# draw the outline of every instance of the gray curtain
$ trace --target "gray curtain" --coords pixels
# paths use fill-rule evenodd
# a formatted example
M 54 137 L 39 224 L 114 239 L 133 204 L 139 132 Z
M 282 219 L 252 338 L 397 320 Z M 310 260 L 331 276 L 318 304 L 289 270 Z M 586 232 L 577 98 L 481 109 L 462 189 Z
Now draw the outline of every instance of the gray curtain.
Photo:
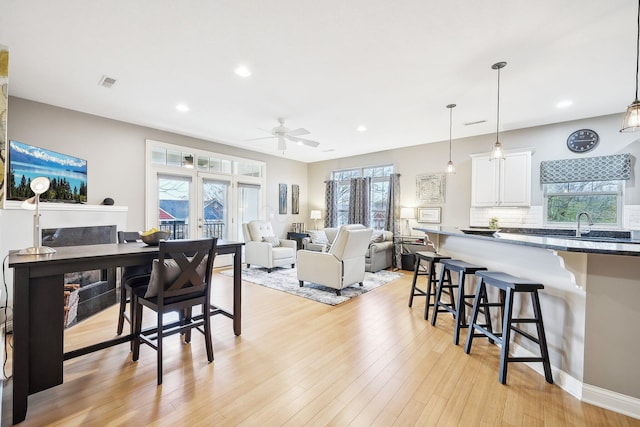
M 349 203 L 348 224 L 361 224 L 367 227 L 370 227 L 370 197 L 371 177 L 365 177 L 363 178 L 352 178 L 350 181 L 350 196 Z
M 392 174 L 389 178 L 389 196 L 387 204 L 386 219 L 386 229 L 393 232 L 395 237 L 401 235 L 401 222 L 396 220 L 399 218 L 400 208 L 400 174 Z M 401 254 L 398 245 L 394 245 L 394 258 L 395 263 L 394 267 L 400 268 L 401 264 Z
M 336 195 L 337 187 L 337 181 L 333 180 L 328 180 L 330 181 L 325 181 L 325 204 L 327 211 L 324 222 L 324 228 L 332 227 L 336 227 L 337 223 Z

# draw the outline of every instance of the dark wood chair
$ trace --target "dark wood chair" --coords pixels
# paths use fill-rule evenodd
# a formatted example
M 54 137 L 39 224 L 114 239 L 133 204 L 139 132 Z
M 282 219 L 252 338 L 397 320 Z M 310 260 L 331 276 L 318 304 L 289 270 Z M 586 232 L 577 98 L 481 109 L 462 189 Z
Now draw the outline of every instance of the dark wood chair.
M 132 303 L 134 310 L 133 323 L 134 335 L 132 361 L 138 361 L 140 344 L 144 343 L 157 350 L 157 384 L 162 385 L 162 342 L 164 337 L 178 333 L 183 334 L 186 343 L 190 342 L 192 329 L 195 328 L 204 334 L 208 361 L 213 362 L 213 350 L 209 312 L 210 302 L 210 289 L 213 264 L 217 242 L 217 238 L 208 239 L 161 241 L 159 245 L 159 259 L 154 261 L 151 274 L 147 276 L 139 276 L 129 279 L 132 292 Z M 142 331 L 143 306 L 157 312 L 157 326 L 150 330 Z M 163 314 L 174 311 L 179 312 L 179 321 L 167 325 L 163 325 Z M 202 315 L 192 317 L 192 307 L 201 305 Z
M 132 323 L 133 311 L 132 307 L 130 307 L 130 314 L 127 313 L 127 305 L 130 301 L 131 290 L 127 285 L 127 279 L 135 276 L 151 274 L 151 265 L 146 265 L 126 267 L 121 269 L 119 306 L 117 330 L 118 335 L 122 335 L 125 320 L 131 324 Z M 139 232 L 132 232 L 118 231 L 117 235 L 118 243 L 124 243 L 137 242 L 139 239 Z

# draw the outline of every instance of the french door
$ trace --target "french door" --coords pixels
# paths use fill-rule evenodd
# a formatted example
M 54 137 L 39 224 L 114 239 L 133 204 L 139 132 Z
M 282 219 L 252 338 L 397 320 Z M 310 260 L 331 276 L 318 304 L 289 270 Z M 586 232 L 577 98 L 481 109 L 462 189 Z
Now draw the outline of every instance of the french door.
M 266 165 L 262 162 L 214 153 L 151 140 L 146 140 L 146 185 L 145 224 L 146 228 L 156 227 L 171 232 L 171 239 L 188 239 L 210 237 L 234 241 L 243 241 L 242 224 L 254 219 L 260 219 L 264 213 L 264 196 L 263 192 L 266 181 Z M 216 256 L 216 266 L 223 260 Z

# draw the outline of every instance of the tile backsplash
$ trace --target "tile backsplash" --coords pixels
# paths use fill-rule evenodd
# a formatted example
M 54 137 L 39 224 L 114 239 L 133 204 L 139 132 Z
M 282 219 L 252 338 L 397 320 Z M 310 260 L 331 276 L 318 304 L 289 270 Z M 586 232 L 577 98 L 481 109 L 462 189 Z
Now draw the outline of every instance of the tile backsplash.
M 506 228 L 539 228 L 544 227 L 543 216 L 543 206 L 533 206 L 524 208 L 502 208 L 498 207 L 484 208 L 470 208 L 470 226 L 481 227 L 488 227 L 491 216 L 499 218 L 499 226 Z M 623 229 L 636 229 L 640 230 L 640 205 L 625 205 L 623 216 Z

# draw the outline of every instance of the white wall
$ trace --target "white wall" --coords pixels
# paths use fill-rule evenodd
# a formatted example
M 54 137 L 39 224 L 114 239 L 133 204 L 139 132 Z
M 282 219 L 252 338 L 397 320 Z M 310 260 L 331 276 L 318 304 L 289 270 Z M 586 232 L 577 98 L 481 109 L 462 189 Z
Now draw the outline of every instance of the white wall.
M 622 114 L 612 115 L 537 127 L 501 132 L 500 139 L 506 150 L 532 147 L 535 152 L 532 158 L 532 205 L 539 207 L 543 205 L 543 197 L 539 181 L 540 161 L 549 160 L 610 155 L 630 152 L 636 159 L 640 158 L 640 133 L 620 133 L 619 128 L 622 121 Z M 401 174 L 401 194 L 402 206 L 421 206 L 416 203 L 416 175 L 431 173 L 444 172 L 448 159 L 448 141 L 428 144 L 309 164 L 309 209 L 321 209 L 326 212 L 324 204 L 324 181 L 330 178 L 331 170 L 393 163 L 395 171 Z M 470 217 L 470 203 L 471 163 L 470 154 L 488 152 L 495 141 L 495 134 L 452 140 L 452 159 L 456 168 L 456 174 L 446 177 L 446 199 L 444 204 L 430 206 L 442 206 L 442 225 L 455 226 L 467 226 L 474 222 Z M 600 135 L 600 142 L 597 148 L 588 153 L 578 154 L 570 152 L 566 147 L 566 139 L 574 130 L 588 128 L 595 130 Z M 633 177 L 626 185 L 626 205 L 640 205 L 640 192 L 637 177 L 639 167 L 635 160 Z M 530 214 L 527 209 L 514 209 L 525 219 Z M 531 215 L 542 215 L 535 208 Z M 490 211 L 484 214 L 491 216 Z
M 149 139 L 267 162 L 267 175 L 265 216 L 270 218 L 279 237 L 285 237 L 293 222 L 308 222 L 307 197 L 307 164 L 284 158 L 257 153 L 220 144 L 108 119 L 14 97 L 9 97 L 8 140 L 14 140 L 86 159 L 88 164 L 88 206 L 78 206 L 79 213 L 75 210 L 68 211 L 69 206 L 63 207 L 61 213 L 56 211 L 56 206 L 42 203 L 42 227 L 72 226 L 62 224 L 67 219 L 78 225 L 90 225 L 91 221 L 102 221 L 101 207 L 96 212 L 95 207 L 106 197 L 114 198 L 116 206 L 124 207 L 121 213 L 124 217 L 112 223 L 129 230 L 145 230 L 145 140 Z M 24 248 L 32 245 L 32 212 L 18 209 L 0 209 L 0 256 L 4 259 L 10 250 Z M 278 215 L 278 183 L 296 184 L 300 185 L 300 215 Z M 10 306 L 12 291 L 12 271 L 7 269 L 7 280 Z M 288 204 L 290 213 L 290 194 Z
M 145 140 L 149 139 L 251 159 L 255 159 L 267 162 L 267 179 L 265 215 L 273 214 L 271 218 L 275 231 L 283 238 L 293 222 L 308 222 L 307 199 L 307 164 L 282 157 L 271 156 L 199 139 L 95 116 L 14 97 L 9 98 L 8 139 L 18 141 L 86 159 L 88 163 L 88 204 L 100 204 L 105 197 L 112 197 L 117 205 L 128 207 L 128 226 L 132 231 L 145 229 L 144 205 L 145 177 Z M 278 215 L 278 183 L 296 184 L 300 185 L 300 215 Z M 289 211 L 291 213 L 289 192 Z

